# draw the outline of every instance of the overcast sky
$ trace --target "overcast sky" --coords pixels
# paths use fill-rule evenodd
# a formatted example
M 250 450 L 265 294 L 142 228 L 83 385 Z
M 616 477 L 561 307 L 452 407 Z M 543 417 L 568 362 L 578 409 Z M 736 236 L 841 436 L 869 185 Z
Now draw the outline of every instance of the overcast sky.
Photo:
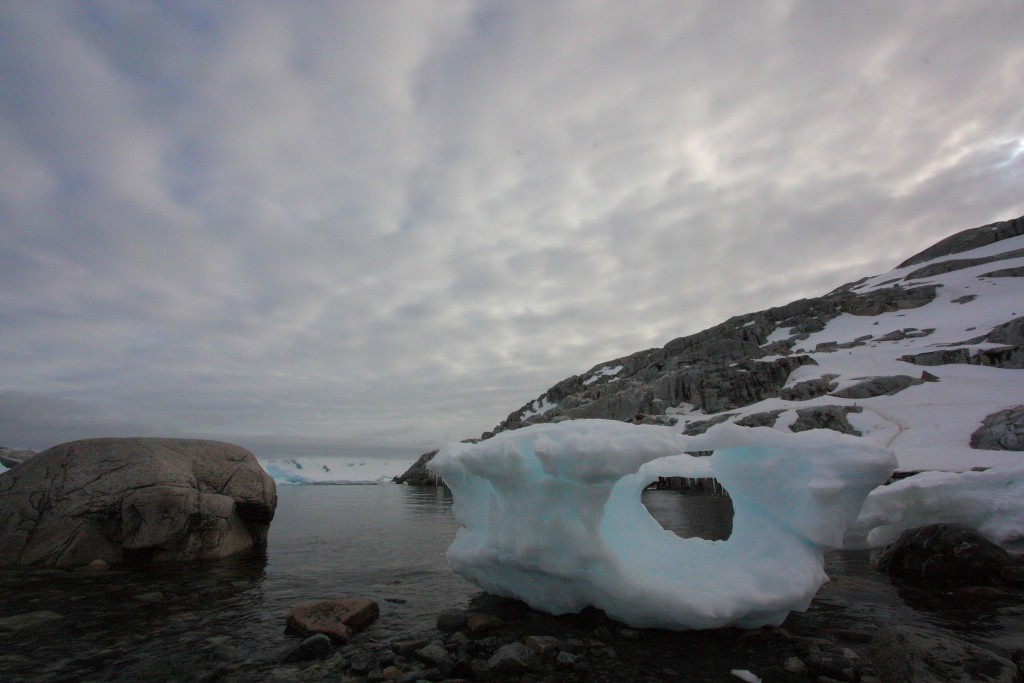
M 221 438 L 270 450 L 299 442 L 413 455 L 449 440 L 476 436 L 556 382 L 596 364 L 700 330 L 734 315 L 820 294 L 864 275 L 878 273 L 954 231 L 1024 214 L 1024 1 L 1001 2 L 550 2 L 56 2 L 0 0 L 0 445 L 42 448 L 73 438 L 138 434 Z

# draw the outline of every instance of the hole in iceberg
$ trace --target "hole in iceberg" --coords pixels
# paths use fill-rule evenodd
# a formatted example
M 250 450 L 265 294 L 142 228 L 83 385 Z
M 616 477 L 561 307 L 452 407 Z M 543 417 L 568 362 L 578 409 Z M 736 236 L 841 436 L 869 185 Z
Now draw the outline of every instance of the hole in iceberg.
M 728 539 L 732 533 L 734 511 L 731 497 L 722 485 L 715 479 L 698 479 L 679 477 L 664 477 L 641 493 L 641 501 L 648 512 L 660 526 L 682 538 L 695 537 L 715 541 Z

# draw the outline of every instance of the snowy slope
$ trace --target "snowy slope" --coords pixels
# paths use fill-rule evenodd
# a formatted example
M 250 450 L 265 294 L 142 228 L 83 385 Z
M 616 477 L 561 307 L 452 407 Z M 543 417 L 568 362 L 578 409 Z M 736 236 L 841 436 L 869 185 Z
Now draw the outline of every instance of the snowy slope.
M 783 409 L 774 427 L 785 431 L 796 417 L 795 410 L 816 405 L 857 405 L 864 411 L 848 415 L 850 423 L 867 439 L 895 450 L 901 470 L 938 470 L 961 471 L 977 467 L 1024 464 L 1021 452 L 971 449 L 970 436 L 988 414 L 1024 403 L 1024 370 L 961 364 L 918 366 L 900 359 L 905 356 L 953 348 L 975 350 L 996 348 L 1002 345 L 987 342 L 965 343 L 1006 322 L 1024 316 L 1024 280 L 1020 277 L 982 277 L 995 270 L 1024 267 L 1024 257 L 1008 259 L 932 276 L 924 280 L 903 281 L 904 277 L 925 265 L 1024 250 L 1024 235 L 969 251 L 895 270 L 868 279 L 853 289 L 860 294 L 891 287 L 896 279 L 904 286 L 938 284 L 936 299 L 922 307 L 867 316 L 843 314 L 829 321 L 823 329 L 796 343 L 795 353 L 807 353 L 818 365 L 804 365 L 791 373 L 786 387 L 825 375 L 835 375 L 836 392 L 871 377 L 901 375 L 917 377 L 925 370 L 940 380 L 919 384 L 894 394 L 855 400 L 826 395 L 804 401 L 787 401 L 776 397 L 737 409 L 733 422 L 753 413 Z M 881 339 L 890 333 L 910 328 L 934 331 L 924 336 L 887 341 Z M 820 344 L 831 342 L 845 344 L 871 334 L 864 344 L 831 351 L 816 351 Z M 781 328 L 770 336 L 767 343 L 796 338 Z M 771 356 L 759 360 L 770 363 Z

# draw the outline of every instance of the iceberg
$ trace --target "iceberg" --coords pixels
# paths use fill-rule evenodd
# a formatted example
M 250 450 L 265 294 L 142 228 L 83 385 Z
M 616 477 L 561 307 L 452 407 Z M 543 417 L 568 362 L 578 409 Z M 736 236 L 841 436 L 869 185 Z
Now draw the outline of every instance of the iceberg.
M 847 546 L 881 547 L 896 540 L 903 531 L 921 525 L 944 522 L 965 524 L 974 528 L 989 539 L 1004 546 L 1024 546 L 1024 465 L 991 468 L 985 471 L 951 472 L 923 472 L 877 489 L 868 496 L 856 524 L 848 533 Z
M 303 457 L 285 458 L 258 458 L 262 467 L 278 484 L 317 485 L 372 484 L 387 483 L 408 464 L 404 461 L 383 460 L 371 458 L 355 458 L 326 456 L 318 457 Z
M 461 527 L 446 555 L 452 569 L 489 593 L 520 599 L 536 609 L 555 614 L 571 613 L 592 605 L 630 626 L 683 630 L 734 626 L 748 628 L 780 624 L 789 612 L 805 610 L 826 577 L 823 568 L 823 551 L 840 546 L 869 492 L 888 479 L 897 464 L 891 450 L 824 429 L 792 434 L 769 429 L 720 425 L 699 436 L 685 436 L 668 427 L 640 426 L 609 420 L 576 420 L 553 424 L 541 424 L 506 432 L 476 444 L 450 443 L 429 464 L 453 491 L 453 513 Z M 642 491 L 660 476 L 715 477 L 727 488 L 734 506 L 733 532 L 725 542 L 679 537 L 657 524 L 640 501 Z M 709 458 L 686 455 L 698 451 L 715 451 Z

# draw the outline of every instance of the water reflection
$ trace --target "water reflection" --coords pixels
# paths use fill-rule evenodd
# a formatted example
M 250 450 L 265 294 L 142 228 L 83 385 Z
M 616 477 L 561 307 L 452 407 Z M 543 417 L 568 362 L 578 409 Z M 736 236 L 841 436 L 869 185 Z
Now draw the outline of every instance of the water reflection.
M 726 540 L 732 533 L 733 508 L 731 498 L 715 495 L 709 492 L 686 492 L 650 489 L 642 492 L 641 501 L 651 514 L 663 527 L 683 538 L 697 537 L 712 540 Z

